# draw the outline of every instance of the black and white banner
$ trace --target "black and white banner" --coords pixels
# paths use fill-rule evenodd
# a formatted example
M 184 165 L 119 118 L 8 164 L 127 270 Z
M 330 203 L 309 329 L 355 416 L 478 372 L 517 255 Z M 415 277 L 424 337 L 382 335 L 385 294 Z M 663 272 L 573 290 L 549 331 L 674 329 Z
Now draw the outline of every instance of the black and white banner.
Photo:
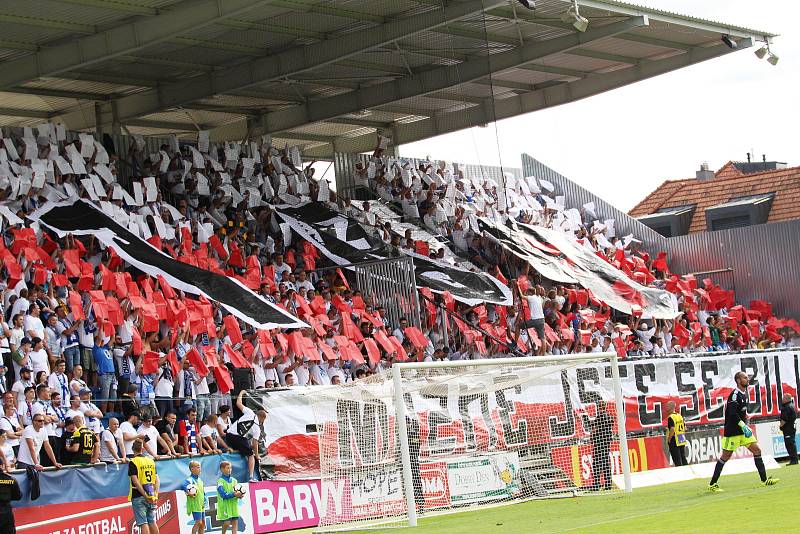
M 356 221 L 319 204 L 309 203 L 301 206 L 277 206 L 275 212 L 281 222 L 318 248 L 330 261 L 343 266 L 396 257 L 398 252 L 376 237 L 370 234 Z M 417 284 L 439 293 L 450 292 L 456 300 L 471 306 L 487 303 L 511 305 L 513 301 L 510 289 L 497 279 L 485 273 L 477 273 L 458 268 L 447 263 L 411 253 L 413 257 Z
M 78 199 L 61 202 L 49 202 L 29 216 L 31 220 L 41 223 L 63 238 L 66 234 L 81 235 L 94 235 L 103 245 L 112 247 L 121 258 L 138 269 L 151 276 L 162 275 L 171 286 L 182 291 L 220 302 L 233 315 L 256 328 L 305 328 L 307 324 L 259 296 L 234 278 L 224 276 L 175 260 L 128 230 L 87 201 Z
M 506 251 L 527 262 L 545 278 L 560 283 L 575 283 L 592 292 L 595 297 L 612 308 L 627 314 L 632 314 L 634 305 L 640 307 L 644 317 L 658 319 L 673 319 L 679 315 L 676 297 L 667 291 L 644 286 L 631 279 L 626 274 L 587 249 L 579 246 L 562 232 L 538 226 L 514 223 L 510 227 L 497 225 L 494 221 L 481 217 L 478 222 L 482 232 L 498 242 Z

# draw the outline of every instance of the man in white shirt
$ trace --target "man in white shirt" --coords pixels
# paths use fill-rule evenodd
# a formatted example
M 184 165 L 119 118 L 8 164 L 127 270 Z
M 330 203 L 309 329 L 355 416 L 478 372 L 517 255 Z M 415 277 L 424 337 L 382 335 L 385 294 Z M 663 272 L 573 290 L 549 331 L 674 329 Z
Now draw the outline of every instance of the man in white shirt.
M 58 392 L 61 396 L 63 407 L 67 407 L 69 403 L 70 392 L 69 387 L 69 379 L 65 373 L 66 363 L 63 359 L 60 359 L 55 362 L 55 370 L 48 378 L 48 385 L 53 392 Z
M 156 428 L 152 424 L 152 414 L 146 414 L 142 416 L 142 423 L 139 427 L 137 433 L 142 439 L 144 446 L 144 454 L 152 458 L 157 458 L 158 443 L 161 439 Z M 162 447 L 166 447 L 165 443 Z
M 120 424 L 119 429 L 124 446 L 125 452 L 125 456 L 129 458 L 133 457 L 132 445 L 135 440 L 139 438 L 136 428 L 139 422 L 139 412 L 131 412 L 129 415 L 128 420 Z
M 260 427 L 263 425 L 268 413 L 263 408 L 259 409 L 257 413 L 244 405 L 242 399 L 246 391 L 242 390 L 237 398 L 236 402 L 237 406 L 243 415 L 229 427 L 226 436 L 226 442 L 231 447 L 247 458 L 248 464 L 249 481 L 256 481 L 254 476 L 255 462 L 260 459 L 258 447 L 258 441 L 261 435 Z
M 31 377 L 32 373 L 31 369 L 27 367 L 22 367 L 19 373 L 20 377 L 12 386 L 11 391 L 16 394 L 16 405 L 25 401 L 25 389 L 35 386 Z
M 283 255 L 278 254 L 275 256 L 275 260 L 272 265 L 274 270 L 275 278 L 275 283 L 280 283 L 291 271 L 291 267 L 283 261 Z
M 49 360 L 46 350 L 44 348 L 43 340 L 38 337 L 31 338 L 31 345 L 32 347 L 29 355 L 30 359 L 30 365 L 35 377 L 38 372 L 43 371 L 48 374 L 50 373 Z
M 227 452 L 233 452 L 233 449 L 227 445 L 218 432 L 217 423 L 218 418 L 214 413 L 208 416 L 205 424 L 200 429 L 200 436 L 203 441 L 205 450 L 215 454 L 221 454 L 223 448 Z
M 120 429 L 120 425 L 117 419 L 113 417 L 109 419 L 108 428 L 103 431 L 100 438 L 100 461 L 108 463 L 115 462 L 127 462 L 124 443 L 122 439 L 122 433 Z
M 80 409 L 86 422 L 86 426 L 96 434 L 100 434 L 103 429 L 101 421 L 103 414 L 101 410 L 93 403 L 91 401 L 91 390 L 87 389 L 83 389 L 80 393 L 80 401 L 81 399 Z
M 43 469 L 40 459 L 40 453 L 43 447 L 53 466 L 59 469 L 63 466 L 57 460 L 54 452 L 48 440 L 47 432 L 44 428 L 45 420 L 45 416 L 41 414 L 32 417 L 32 424 L 23 431 L 17 463 L 18 468 L 32 467 L 38 471 Z
M 309 291 L 314 290 L 314 285 L 307 278 L 306 271 L 300 271 L 297 278 L 296 285 L 298 289 L 304 288 Z
M 648 353 L 653 350 L 653 344 L 650 339 L 656 334 L 656 330 L 655 326 L 651 328 L 647 322 L 641 322 L 635 332 L 637 336 L 643 345 L 643 351 L 648 352 Z
M 34 303 L 30 307 L 27 314 L 24 319 L 24 329 L 27 336 L 31 338 L 38 338 L 43 339 L 45 336 L 45 329 L 40 316 L 40 310 L 38 305 Z

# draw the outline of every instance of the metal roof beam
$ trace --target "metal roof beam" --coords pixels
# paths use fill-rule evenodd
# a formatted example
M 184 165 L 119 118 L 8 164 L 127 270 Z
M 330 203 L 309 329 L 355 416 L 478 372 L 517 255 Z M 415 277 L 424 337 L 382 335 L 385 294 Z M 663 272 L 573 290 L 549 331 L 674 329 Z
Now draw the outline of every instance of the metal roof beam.
M 492 101 L 488 98 L 485 105 L 443 114 L 409 124 L 396 123 L 392 126 L 397 134 L 393 141 L 395 145 L 405 144 L 479 125 L 485 125 L 494 121 L 516 116 L 582 99 L 721 56 L 726 55 L 734 51 L 721 44 L 719 46 L 694 48 L 688 52 L 657 61 L 644 62 L 632 67 L 605 74 L 599 74 L 574 82 L 561 84 L 511 98 Z M 371 150 L 375 143 L 374 134 L 350 138 L 340 138 L 338 148 L 343 152 L 359 152 Z M 752 46 L 753 40 L 748 38 L 738 40 L 738 51 Z
M 348 125 L 378 129 L 391 127 L 393 123 L 366 119 L 362 119 L 344 116 L 346 117 L 333 118 L 325 121 L 329 123 Z
M 165 130 L 194 132 L 195 131 L 208 129 L 212 126 L 202 125 L 196 125 L 189 123 L 182 123 L 167 121 L 143 119 L 132 119 L 123 121 L 123 125 L 135 127 L 161 129 Z
M 227 0 L 223 2 L 216 0 L 200 0 L 166 13 L 113 28 L 106 31 L 79 38 L 58 46 L 43 49 L 35 53 L 34 57 L 27 56 L 6 62 L 0 70 L 0 88 L 8 87 L 41 77 L 50 76 L 96 63 L 124 54 L 128 54 L 152 45 L 171 39 L 180 33 L 213 24 L 222 19 L 240 14 L 270 2 L 272 0 Z
M 22 117 L 44 119 L 48 119 L 55 114 L 50 112 L 4 107 L 0 107 L 0 116 L 7 116 Z
M 3 92 L 18 94 L 23 94 L 37 96 L 53 97 L 92 101 L 104 101 L 112 99 L 115 95 L 111 94 L 84 92 L 48 89 L 39 87 L 14 87 L 3 90 Z
M 120 85 L 124 85 L 140 87 L 157 87 L 158 83 L 155 79 L 127 76 L 114 73 L 100 73 L 80 71 L 73 71 L 59 74 L 55 78 L 76 80 L 81 81 L 87 81 Z
M 595 59 L 603 60 L 615 63 L 620 63 L 632 65 L 638 64 L 644 61 L 649 61 L 645 58 L 636 58 L 617 54 L 613 54 L 585 49 L 574 49 L 566 52 L 567 54 Z
M 265 115 L 264 126 L 268 132 L 279 131 L 338 116 L 444 90 L 540 59 L 648 24 L 647 17 L 638 17 L 590 30 L 584 33 L 577 33 L 549 40 L 530 43 L 515 49 L 485 57 L 479 57 L 457 65 L 441 67 L 390 82 L 374 85 L 339 95 L 314 101 L 298 106 Z
M 243 89 L 267 81 L 281 79 L 298 73 L 304 72 L 346 59 L 370 49 L 444 25 L 463 17 L 503 3 L 508 0 L 469 0 L 461 2 L 451 2 L 444 8 L 407 17 L 365 30 L 351 33 L 302 47 L 298 47 L 209 74 L 162 85 L 156 90 L 124 97 L 117 101 L 118 117 L 125 119 L 144 115 L 217 94 Z M 76 116 L 69 118 L 78 127 L 84 118 Z

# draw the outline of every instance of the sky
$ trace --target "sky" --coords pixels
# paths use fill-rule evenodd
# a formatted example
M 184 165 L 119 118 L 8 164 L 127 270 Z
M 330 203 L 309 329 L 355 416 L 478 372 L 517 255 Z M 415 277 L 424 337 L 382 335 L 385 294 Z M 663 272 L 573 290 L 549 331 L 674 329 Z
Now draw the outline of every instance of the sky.
M 749 152 L 795 166 L 800 165 L 800 152 L 797 147 L 800 106 L 796 95 L 800 92 L 800 2 L 793 0 L 629 0 L 633 3 L 777 34 L 770 49 L 781 58 L 776 67 L 752 54 L 761 44 L 742 51 L 572 103 L 504 120 L 485 128 L 474 128 L 401 146 L 400 155 L 491 165 L 521 167 L 520 154 L 527 153 L 623 210 L 629 210 L 665 180 L 691 178 L 704 161 L 715 171 L 730 160 L 745 161 Z

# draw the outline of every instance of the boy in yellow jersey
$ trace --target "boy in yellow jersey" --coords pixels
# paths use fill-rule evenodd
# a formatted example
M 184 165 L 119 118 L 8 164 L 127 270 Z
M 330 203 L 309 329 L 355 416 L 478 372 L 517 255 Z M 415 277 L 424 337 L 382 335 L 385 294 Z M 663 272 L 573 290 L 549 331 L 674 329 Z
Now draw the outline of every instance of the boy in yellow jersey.
M 216 508 L 217 516 L 217 521 L 222 523 L 221 534 L 225 534 L 230 526 L 232 534 L 238 533 L 238 513 L 239 500 L 244 496 L 243 492 L 236 490 L 241 487 L 236 479 L 232 475 L 232 464 L 227 461 L 222 461 L 220 465 L 221 476 L 218 480 L 217 492 L 218 496 Z
M 708 488 L 713 492 L 719 492 L 723 491 L 717 483 L 725 464 L 740 446 L 746 446 L 753 456 L 763 486 L 771 486 L 778 483 L 779 479 L 767 476 L 760 449 L 751 429 L 747 426 L 748 418 L 747 412 L 748 402 L 747 388 L 749 383 L 749 376 L 740 370 L 734 376 L 736 387 L 729 396 L 725 406 L 724 425 L 722 444 L 722 454 L 716 463 L 714 472 Z
M 686 449 L 687 439 L 685 433 L 685 423 L 681 414 L 676 411 L 676 405 L 674 401 L 669 401 L 666 406 L 667 416 L 667 440 L 669 452 L 675 467 L 679 466 L 688 465 L 685 451 Z
M 129 471 L 130 483 L 129 498 L 131 502 L 136 523 L 140 530 L 141 534 L 160 534 L 155 517 L 155 512 L 160 484 L 153 459 L 143 456 L 143 443 L 142 439 L 135 439 L 132 445 L 132 451 L 134 455 L 129 464 Z

